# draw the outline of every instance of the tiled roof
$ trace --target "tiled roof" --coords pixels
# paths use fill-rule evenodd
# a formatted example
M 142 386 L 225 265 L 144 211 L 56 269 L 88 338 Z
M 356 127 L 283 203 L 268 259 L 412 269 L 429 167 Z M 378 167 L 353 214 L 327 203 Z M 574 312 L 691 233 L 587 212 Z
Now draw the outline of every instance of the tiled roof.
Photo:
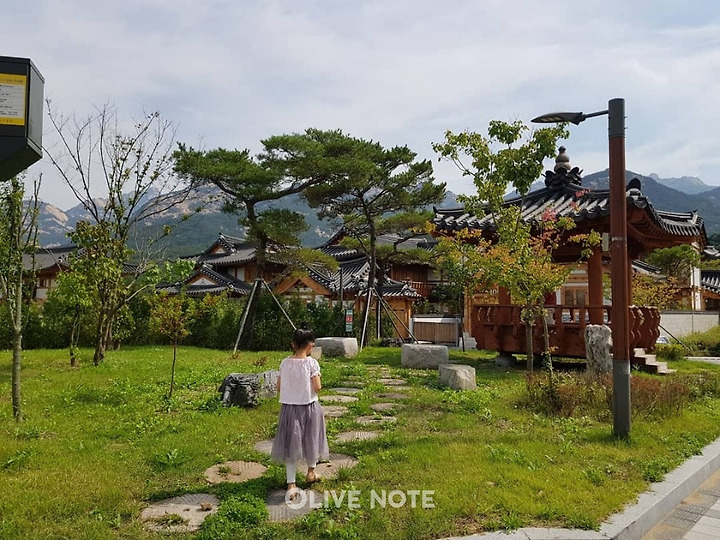
M 309 277 L 337 295 L 341 291 L 359 293 L 366 291 L 370 265 L 366 258 L 357 258 L 353 260 L 340 262 L 338 270 L 334 272 L 325 273 L 308 268 Z M 393 297 L 420 297 L 416 290 L 407 284 L 386 277 L 383 283 L 383 296 Z
M 78 249 L 75 245 L 69 245 L 60 247 L 40 248 L 34 256 L 34 267 L 36 271 L 39 271 L 57 266 L 67 268 L 68 264 L 68 257 Z M 31 270 L 33 266 L 33 256 L 24 253 L 23 258 L 23 266 L 25 270 Z
M 701 270 L 701 287 L 717 294 L 720 294 L 720 270 Z
M 227 291 L 231 293 L 243 295 L 249 294 L 252 286 L 242 281 L 235 278 L 225 273 L 217 271 L 207 264 L 200 264 L 195 271 L 185 282 L 190 284 L 184 287 L 189 296 L 202 296 L 206 294 L 216 294 Z M 183 287 L 179 282 L 172 284 L 161 284 L 157 286 L 157 290 L 166 292 L 172 294 L 178 294 Z M 190 283 L 199 276 L 204 276 L 215 283 L 213 285 L 207 284 L 196 284 Z
M 527 222 L 539 223 L 546 212 L 552 212 L 559 216 L 570 216 L 577 222 L 589 221 L 610 215 L 610 190 L 584 190 L 574 183 L 566 183 L 562 185 L 555 185 L 528 193 L 524 199 L 517 197 L 509 199 L 504 203 L 506 206 L 522 204 L 522 218 Z M 641 192 L 639 179 L 634 179 L 627 185 L 626 196 L 628 208 L 634 207 L 645 210 L 650 226 L 658 228 L 666 234 L 679 237 L 706 239 L 703 219 L 695 212 L 670 212 L 657 210 Z M 492 214 L 477 215 L 468 214 L 462 207 L 457 209 L 436 209 L 433 221 L 437 230 L 449 232 L 467 228 L 491 231 L 495 229 Z
M 646 274 L 661 275 L 661 269 L 657 267 L 640 260 L 633 260 L 631 263 L 633 269 L 641 273 Z

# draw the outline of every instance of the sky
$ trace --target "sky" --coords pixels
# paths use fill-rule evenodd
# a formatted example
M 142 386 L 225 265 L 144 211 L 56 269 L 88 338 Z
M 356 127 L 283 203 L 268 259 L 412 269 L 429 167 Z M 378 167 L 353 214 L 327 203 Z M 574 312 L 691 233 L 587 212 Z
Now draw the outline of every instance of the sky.
M 518 0 L 447 1 L 427 0 L 122 0 L 27 0 L 4 4 L 0 55 L 30 58 L 45 77 L 45 95 L 61 113 L 84 118 L 106 103 L 114 105 L 122 122 L 130 122 L 145 112 L 158 111 L 176 126 L 176 139 L 195 147 L 261 150 L 261 140 L 273 135 L 302 132 L 307 128 L 340 129 L 352 136 L 378 141 L 387 147 L 408 145 L 420 158 L 434 161 L 435 177 L 455 193 L 475 194 L 473 183 L 448 162 L 438 162 L 431 143 L 442 141 L 447 130 L 486 132 L 489 120 L 530 122 L 533 117 L 558 110 L 590 112 L 604 110 L 612 97 L 626 99 L 626 168 L 641 174 L 657 173 L 662 177 L 697 176 L 709 185 L 720 185 L 720 3 L 706 0 L 588 0 L 577 2 Z M 607 123 L 603 116 L 570 128 L 571 135 L 565 143 L 572 163 L 587 174 L 607 168 Z M 29 177 L 43 173 L 41 198 L 65 210 L 78 203 L 45 159 L 29 168 Z M 46 118 L 43 143 L 48 146 L 56 141 Z

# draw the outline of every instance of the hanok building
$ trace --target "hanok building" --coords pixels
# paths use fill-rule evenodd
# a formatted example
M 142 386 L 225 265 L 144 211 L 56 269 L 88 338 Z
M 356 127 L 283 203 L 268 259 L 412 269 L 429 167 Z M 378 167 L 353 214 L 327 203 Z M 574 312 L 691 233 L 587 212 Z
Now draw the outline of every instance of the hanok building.
M 556 294 L 549 326 L 550 344 L 559 356 L 585 357 L 584 329 L 587 324 L 612 324 L 610 306 L 603 301 L 603 274 L 609 273 L 609 252 L 598 245 L 587 261 L 576 265 L 569 279 Z M 526 196 L 507 199 L 505 205 L 521 205 L 523 220 L 539 224 L 545 212 L 554 212 L 558 217 L 571 216 L 577 225 L 571 234 L 580 234 L 589 232 L 608 233 L 610 229 L 610 190 L 589 190 L 583 188 L 579 169 L 562 166 L 566 156 L 559 156 L 556 171 L 546 171 L 545 188 L 530 192 Z M 700 250 L 708 244 L 703 222 L 696 212 L 668 212 L 657 210 L 642 193 L 640 181 L 633 178 L 626 187 L 628 261 L 639 258 L 650 250 L 684 244 L 695 244 Z M 509 353 L 522 353 L 526 352 L 524 324 L 520 318 L 521 306 L 513 305 L 507 291 L 500 289 L 492 301 L 475 299 L 469 307 L 470 331 L 479 348 Z M 491 214 L 472 215 L 461 209 L 435 211 L 434 223 L 439 234 L 449 234 L 462 229 L 480 230 L 487 239 L 493 239 L 494 223 Z M 652 352 L 659 333 L 660 314 L 657 308 L 645 306 L 630 306 L 631 351 L 640 347 Z M 581 246 L 567 241 L 552 254 L 557 263 L 575 264 L 580 258 Z M 533 334 L 534 350 L 542 350 L 542 330 L 538 322 Z M 627 270 L 629 282 L 632 271 L 630 261 Z
M 306 266 L 303 273 L 287 272 L 287 267 L 276 258 L 273 253 L 269 253 L 265 273 L 262 277 L 275 295 L 301 298 L 305 302 L 334 304 L 341 301 L 346 305 L 353 305 L 357 314 L 361 313 L 367 298 L 367 286 L 370 266 L 367 258 L 355 250 L 343 247 L 338 242 L 340 236 L 336 235 L 317 249 L 335 258 L 338 263 L 338 270 L 330 271 Z M 182 283 L 159 285 L 158 290 L 177 295 L 183 288 L 189 296 L 203 296 L 207 294 L 227 294 L 238 297 L 249 295 L 257 275 L 257 262 L 255 245 L 246 240 L 221 234 L 218 240 L 202 253 L 188 258 L 196 262 L 194 273 Z M 405 328 L 409 326 L 412 304 L 421 297 L 410 284 L 387 277 L 383 287 L 383 298 L 394 313 L 400 339 L 408 337 Z
M 42 303 L 47 299 L 48 292 L 56 286 L 59 273 L 65 271 L 69 268 L 68 259 L 78 248 L 73 245 L 57 247 L 40 248 L 34 255 L 23 254 L 23 267 L 26 273 L 34 273 L 35 285 L 33 293 L 33 300 Z

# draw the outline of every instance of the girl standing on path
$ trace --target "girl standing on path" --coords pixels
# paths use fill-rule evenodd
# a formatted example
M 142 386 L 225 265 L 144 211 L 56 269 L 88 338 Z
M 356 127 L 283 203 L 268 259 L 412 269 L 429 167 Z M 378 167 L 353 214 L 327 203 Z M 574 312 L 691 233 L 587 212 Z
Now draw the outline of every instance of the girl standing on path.
M 298 460 L 306 460 L 308 467 L 305 481 L 312 483 L 321 479 L 315 472 L 315 467 L 318 460 L 329 456 L 325 422 L 321 405 L 318 400 L 318 393 L 321 389 L 320 370 L 318 361 L 310 356 L 315 337 L 311 330 L 301 327 L 294 332 L 291 344 L 293 353 L 281 362 L 277 384 L 281 406 L 279 417 L 277 433 L 274 439 L 271 455 L 273 459 L 285 463 L 288 491 L 292 500 L 296 495 L 296 473 Z

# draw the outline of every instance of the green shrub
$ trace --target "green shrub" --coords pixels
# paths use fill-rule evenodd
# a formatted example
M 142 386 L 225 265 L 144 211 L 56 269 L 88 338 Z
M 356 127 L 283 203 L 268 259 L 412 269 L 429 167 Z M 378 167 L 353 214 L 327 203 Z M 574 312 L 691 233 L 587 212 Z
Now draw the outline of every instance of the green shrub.
M 687 350 L 682 345 L 678 344 L 669 344 L 665 345 L 658 345 L 655 352 L 658 358 L 668 361 L 666 360 L 674 361 L 683 360 L 687 354 Z
M 612 408 L 612 396 L 613 386 L 611 377 L 585 374 L 554 373 L 551 377 L 546 373 L 527 378 L 527 405 L 538 412 L 549 415 L 568 418 L 586 416 L 600 420 L 606 420 Z M 632 415 L 649 417 L 679 413 L 695 396 L 715 394 L 720 391 L 720 377 L 704 374 L 661 378 L 637 374 L 631 377 Z

